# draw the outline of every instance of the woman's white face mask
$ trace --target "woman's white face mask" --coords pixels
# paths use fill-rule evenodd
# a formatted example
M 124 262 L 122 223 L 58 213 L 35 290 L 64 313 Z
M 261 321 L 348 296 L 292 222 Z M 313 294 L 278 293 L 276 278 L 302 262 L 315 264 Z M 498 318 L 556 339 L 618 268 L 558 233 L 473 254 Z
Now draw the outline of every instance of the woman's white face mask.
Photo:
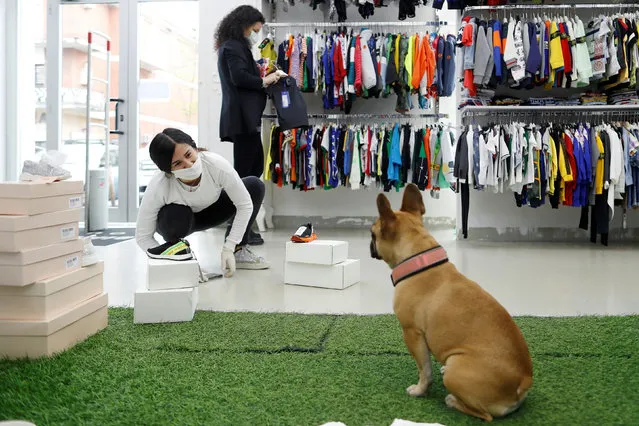
M 172 171 L 173 175 L 177 178 L 183 181 L 192 181 L 197 179 L 201 176 L 202 172 L 202 164 L 201 159 L 199 154 L 196 154 L 197 158 L 190 168 L 185 168 Z
M 251 31 L 251 33 L 249 37 L 249 41 L 252 47 L 253 46 L 257 44 L 261 41 L 260 39 L 259 32 Z

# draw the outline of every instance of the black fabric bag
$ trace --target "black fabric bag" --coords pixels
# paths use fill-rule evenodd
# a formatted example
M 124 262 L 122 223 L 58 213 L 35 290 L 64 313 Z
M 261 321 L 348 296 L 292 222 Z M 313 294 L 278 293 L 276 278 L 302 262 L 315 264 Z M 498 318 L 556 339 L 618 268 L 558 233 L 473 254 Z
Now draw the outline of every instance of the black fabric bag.
M 290 76 L 287 76 L 282 78 L 276 83 L 268 87 L 266 90 L 270 98 L 273 100 L 277 113 L 279 125 L 281 130 L 290 130 L 296 128 L 305 127 L 309 126 L 307 111 L 307 107 L 300 91 L 294 78 Z

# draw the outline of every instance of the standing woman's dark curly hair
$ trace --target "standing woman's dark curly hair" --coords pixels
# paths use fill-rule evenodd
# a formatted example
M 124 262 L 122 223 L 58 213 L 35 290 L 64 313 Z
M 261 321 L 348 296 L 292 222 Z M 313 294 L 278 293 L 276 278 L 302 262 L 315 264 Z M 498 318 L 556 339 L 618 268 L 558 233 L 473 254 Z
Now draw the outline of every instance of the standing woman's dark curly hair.
M 257 23 L 265 24 L 265 19 L 262 13 L 257 9 L 248 5 L 243 5 L 236 8 L 223 18 L 217 28 L 215 35 L 215 50 L 219 49 L 222 44 L 228 40 L 236 40 L 246 42 L 245 31 L 250 27 Z

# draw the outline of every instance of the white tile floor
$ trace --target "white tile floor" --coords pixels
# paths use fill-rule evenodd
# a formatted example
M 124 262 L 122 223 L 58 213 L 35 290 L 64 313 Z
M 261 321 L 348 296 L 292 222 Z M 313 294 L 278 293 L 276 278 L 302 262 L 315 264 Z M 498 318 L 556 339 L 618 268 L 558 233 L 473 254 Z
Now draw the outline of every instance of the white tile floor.
M 541 244 L 522 243 L 498 244 L 456 241 L 452 230 L 434 232 L 434 235 L 447 250 L 450 258 L 460 270 L 492 294 L 514 315 L 555 316 L 578 315 L 615 315 L 639 313 L 639 268 L 637 261 L 639 251 L 631 247 L 604 247 L 591 245 Z M 369 314 L 392 313 L 393 288 L 389 278 L 390 271 L 384 263 L 370 258 L 369 249 L 369 231 L 321 231 L 320 238 L 345 240 L 349 242 L 349 257 L 361 259 L 361 282 L 345 290 L 331 290 L 285 285 L 283 281 L 285 244 L 290 236 L 289 232 L 275 231 L 262 233 L 266 244 L 254 249 L 272 263 L 271 269 L 266 271 L 239 271 L 230 279 L 217 279 L 201 286 L 198 310 Z M 105 288 L 112 306 L 132 306 L 135 288 L 144 286 L 146 278 L 146 257 L 136 245 L 134 239 L 114 245 L 97 248 L 101 257 L 105 260 Z M 194 234 L 189 239 L 204 269 L 219 269 L 219 249 L 223 235 L 221 229 Z

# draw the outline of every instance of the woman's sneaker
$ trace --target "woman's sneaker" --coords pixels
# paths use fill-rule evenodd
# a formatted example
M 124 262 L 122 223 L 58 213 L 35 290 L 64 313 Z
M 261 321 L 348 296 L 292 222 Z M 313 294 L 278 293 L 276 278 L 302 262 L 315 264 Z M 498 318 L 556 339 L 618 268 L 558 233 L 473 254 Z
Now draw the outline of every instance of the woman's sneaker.
M 248 246 L 244 246 L 235 251 L 236 269 L 255 270 L 261 270 L 270 268 L 270 264 L 263 258 L 254 253 Z
M 193 255 L 187 240 L 181 240 L 176 243 L 166 243 L 160 246 L 153 248 L 147 250 L 147 254 L 150 258 L 177 261 L 183 261 L 192 259 Z

